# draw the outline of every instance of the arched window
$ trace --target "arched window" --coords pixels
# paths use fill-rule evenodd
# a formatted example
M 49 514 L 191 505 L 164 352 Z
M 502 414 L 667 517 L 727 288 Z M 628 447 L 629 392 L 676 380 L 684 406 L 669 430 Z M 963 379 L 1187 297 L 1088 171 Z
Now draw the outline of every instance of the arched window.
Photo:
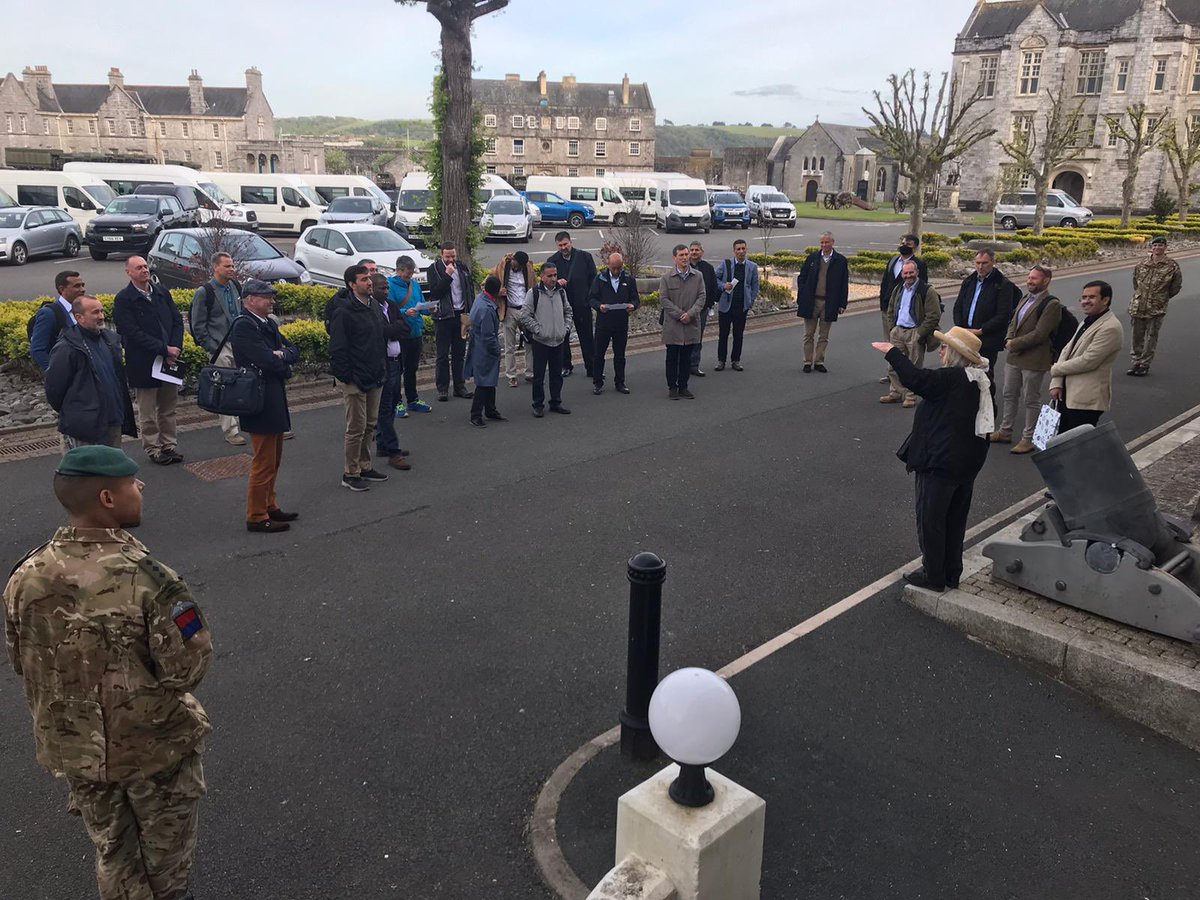
M 802 171 L 807 172 L 809 169 L 809 158 L 804 156 L 803 163 L 803 167 Z
M 879 193 L 884 193 L 887 189 L 887 168 L 880 166 L 877 171 L 876 184 L 876 191 Z
M 825 158 L 821 156 L 820 160 L 819 167 L 818 171 L 823 173 L 825 169 Z

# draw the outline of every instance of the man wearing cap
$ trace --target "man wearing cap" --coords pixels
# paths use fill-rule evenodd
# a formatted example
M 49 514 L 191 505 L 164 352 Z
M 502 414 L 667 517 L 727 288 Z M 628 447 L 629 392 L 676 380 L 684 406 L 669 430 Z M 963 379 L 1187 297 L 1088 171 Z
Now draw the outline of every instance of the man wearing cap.
M 64 451 L 78 446 L 100 444 L 120 448 L 123 433 L 136 437 L 137 431 L 124 368 L 120 338 L 115 333 L 104 328 L 105 316 L 102 303 L 94 297 L 81 296 L 72 303 L 73 317 L 78 327 L 64 329 L 51 352 L 45 375 L 45 389 L 48 402 L 59 414 L 59 430 L 63 435 Z
M 207 353 L 214 366 L 228 367 L 233 365 L 233 352 L 226 339 L 233 321 L 241 312 L 242 288 L 235 279 L 235 265 L 230 253 L 219 252 L 212 255 L 210 261 L 213 277 L 194 292 L 189 314 L 189 326 L 196 343 Z M 236 446 L 245 446 L 246 439 L 239 434 L 237 417 L 221 415 L 218 419 L 225 441 Z
M 1161 235 L 1152 240 L 1150 258 L 1139 263 L 1134 269 L 1132 277 L 1134 292 L 1129 305 L 1129 313 L 1133 327 L 1131 354 L 1133 364 L 1126 374 L 1139 377 L 1148 375 L 1156 350 L 1159 333 L 1169 300 L 1180 292 L 1182 285 L 1182 274 L 1178 263 L 1166 255 L 1167 239 Z
M 229 337 L 235 366 L 257 370 L 264 384 L 263 406 L 258 413 L 240 416 L 240 425 L 251 437 L 253 456 L 248 480 L 246 526 L 248 531 L 266 533 L 287 531 L 299 514 L 283 511 L 278 504 L 275 487 L 282 456 L 284 435 L 291 427 L 285 385 L 299 356 L 297 348 L 282 334 L 271 316 L 277 291 L 271 285 L 257 279 L 250 279 L 245 283 L 242 301 L 245 314 L 234 318 Z
M 126 530 L 141 524 L 143 483 L 135 477 L 139 467 L 120 450 L 101 445 L 72 448 L 60 461 L 52 487 L 70 522 L 16 566 L 3 594 L 8 655 L 23 684 L 31 714 L 38 762 L 51 774 L 66 781 L 70 790 L 70 810 L 80 815 L 96 850 L 96 873 L 101 900 L 186 898 L 196 840 L 199 802 L 206 790 L 200 754 L 204 737 L 212 730 L 207 714 L 191 692 L 200 684 L 213 654 L 208 623 L 183 580 Z

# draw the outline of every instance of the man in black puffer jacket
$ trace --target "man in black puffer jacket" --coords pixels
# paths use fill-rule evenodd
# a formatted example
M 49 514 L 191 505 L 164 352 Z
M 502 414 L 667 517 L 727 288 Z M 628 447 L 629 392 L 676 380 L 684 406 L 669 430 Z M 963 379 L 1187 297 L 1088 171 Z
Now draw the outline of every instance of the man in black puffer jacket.
M 371 465 L 370 446 L 378 418 L 381 395 L 386 373 L 386 329 L 388 324 L 381 309 L 371 294 L 371 278 L 366 266 L 356 265 L 345 269 L 344 280 L 350 296 L 334 309 L 330 325 L 330 369 L 343 395 L 346 411 L 345 458 L 342 485 L 355 492 L 369 490 L 368 481 L 387 481 L 387 476 L 374 470 Z

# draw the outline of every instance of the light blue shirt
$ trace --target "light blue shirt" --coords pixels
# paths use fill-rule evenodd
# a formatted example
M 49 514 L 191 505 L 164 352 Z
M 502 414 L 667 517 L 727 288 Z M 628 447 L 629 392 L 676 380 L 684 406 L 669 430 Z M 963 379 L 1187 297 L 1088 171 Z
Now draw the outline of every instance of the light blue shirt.
M 609 274 L 609 279 L 614 292 L 619 292 L 619 288 L 621 276 L 622 273 L 618 273 L 617 275 L 613 276 L 610 269 Z
M 973 300 L 967 318 L 967 327 L 975 327 L 974 319 L 976 308 L 981 292 L 983 285 L 983 281 L 977 278 L 977 285 L 975 291 Z
M 897 314 L 897 326 L 904 328 L 914 328 L 918 325 L 912 314 L 912 304 L 915 293 L 916 282 L 912 287 L 903 287 Z

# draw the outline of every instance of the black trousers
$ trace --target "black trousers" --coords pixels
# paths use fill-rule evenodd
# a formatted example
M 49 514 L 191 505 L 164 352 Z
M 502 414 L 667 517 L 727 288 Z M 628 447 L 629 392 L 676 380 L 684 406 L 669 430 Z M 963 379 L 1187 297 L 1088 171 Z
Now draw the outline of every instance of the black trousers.
M 461 324 L 460 319 L 456 316 L 451 319 L 435 319 L 436 355 L 435 374 L 436 386 L 439 393 L 448 392 L 452 379 L 455 388 L 462 388 L 464 384 L 463 372 L 466 342 L 462 337 Z
M 703 337 L 704 331 L 712 310 L 714 306 L 706 305 L 702 310 L 700 316 L 701 334 L 700 339 L 696 344 L 692 345 L 691 360 L 691 367 L 693 371 L 699 369 L 702 361 Z
M 1061 434 L 1073 428 L 1086 424 L 1094 426 L 1098 424 L 1099 420 L 1103 414 L 1103 411 L 1093 410 L 1076 410 L 1063 405 L 1060 409 L 1061 416 L 1058 433 Z
M 550 403 L 552 407 L 561 405 L 561 393 L 563 381 L 562 372 L 564 365 L 564 343 L 552 347 L 533 340 L 532 345 L 533 377 L 532 386 L 532 404 L 535 409 L 541 409 L 545 403 L 545 379 L 549 368 Z
M 666 350 L 666 376 L 668 387 L 672 389 L 687 390 L 691 369 L 691 359 L 692 345 L 667 345 Z
M 415 403 L 419 398 L 416 385 L 417 370 L 420 362 L 422 349 L 422 338 L 417 338 L 400 340 L 403 383 L 403 395 L 408 403 Z
M 594 334 L 592 312 L 592 307 L 585 301 L 581 303 L 570 302 L 573 318 L 573 330 L 576 335 L 586 372 L 590 378 L 593 374 L 594 348 Z M 564 342 L 563 367 L 572 367 L 571 350 L 569 340 Z
M 718 312 L 719 325 L 718 348 L 717 356 L 719 361 L 723 362 L 728 358 L 733 362 L 740 362 L 742 352 L 744 332 L 747 318 L 746 310 L 736 311 L 731 309 L 731 312 Z M 733 334 L 732 357 L 726 357 L 728 341 L 731 329 Z
M 973 490 L 973 482 L 961 483 L 927 472 L 916 472 L 916 521 L 919 543 L 923 558 L 923 566 L 930 582 L 936 586 L 957 583 L 963 571 L 963 546 Z
M 476 385 L 473 396 L 470 415 L 471 419 L 481 418 L 484 412 L 495 415 L 498 411 L 496 407 L 496 387 L 480 387 Z
M 619 325 L 611 325 L 602 321 L 597 322 L 595 332 L 594 355 L 592 365 L 593 381 L 600 386 L 604 383 L 605 357 L 611 340 L 613 355 L 614 383 L 619 386 L 625 384 L 626 351 L 628 335 L 628 316 L 623 314 Z

